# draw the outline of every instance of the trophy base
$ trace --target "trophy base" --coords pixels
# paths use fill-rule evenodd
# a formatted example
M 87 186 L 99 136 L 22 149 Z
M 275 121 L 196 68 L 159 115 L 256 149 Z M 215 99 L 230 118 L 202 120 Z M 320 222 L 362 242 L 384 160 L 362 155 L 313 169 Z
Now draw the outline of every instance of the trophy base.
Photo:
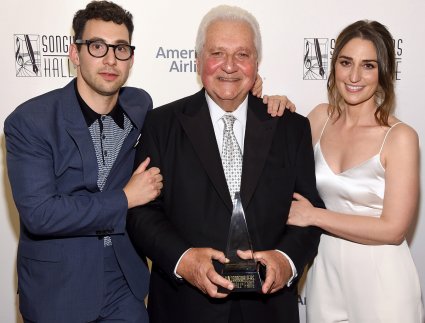
M 219 288 L 219 292 L 261 292 L 262 285 L 265 278 L 265 267 L 259 263 L 253 262 L 247 263 L 235 263 L 225 264 L 221 275 L 230 281 L 234 284 L 234 289 L 230 291 L 223 288 Z

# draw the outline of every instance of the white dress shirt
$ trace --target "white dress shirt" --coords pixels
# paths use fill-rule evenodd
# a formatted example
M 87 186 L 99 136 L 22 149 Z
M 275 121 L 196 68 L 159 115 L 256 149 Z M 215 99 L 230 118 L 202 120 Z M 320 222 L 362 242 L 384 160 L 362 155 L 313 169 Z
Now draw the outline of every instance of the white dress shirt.
M 248 97 L 246 97 L 239 107 L 234 111 L 230 113 L 225 111 L 216 104 L 206 92 L 205 93 L 207 102 L 217 142 L 220 153 L 221 156 L 222 152 L 223 139 L 224 127 L 224 122 L 222 118 L 224 115 L 229 114 L 233 115 L 236 119 L 233 126 L 233 130 L 243 156 L 244 148 L 244 142 L 247 114 Z

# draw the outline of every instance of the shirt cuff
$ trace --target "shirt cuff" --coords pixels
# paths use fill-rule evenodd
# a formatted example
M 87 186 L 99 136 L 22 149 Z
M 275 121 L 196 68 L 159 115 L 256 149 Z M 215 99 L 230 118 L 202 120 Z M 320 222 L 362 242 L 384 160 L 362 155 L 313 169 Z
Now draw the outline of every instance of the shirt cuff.
M 184 255 L 191 249 L 193 248 L 190 248 L 186 250 L 180 257 L 174 269 L 174 275 L 179 279 L 184 279 L 179 275 L 177 273 L 177 269 L 180 262 Z
M 293 281 L 298 275 L 296 268 L 293 262 L 289 256 L 285 253 L 283 251 L 275 249 L 279 252 L 288 260 L 292 270 L 292 277 L 290 277 L 289 282 L 288 280 L 287 286 L 290 287 Z

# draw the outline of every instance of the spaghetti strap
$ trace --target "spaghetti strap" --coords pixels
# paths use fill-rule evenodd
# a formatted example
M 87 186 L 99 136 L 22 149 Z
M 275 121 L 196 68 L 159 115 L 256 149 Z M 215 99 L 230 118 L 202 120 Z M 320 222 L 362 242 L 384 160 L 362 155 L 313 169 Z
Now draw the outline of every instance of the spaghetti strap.
M 379 155 L 380 155 L 386 141 L 388 135 L 393 128 L 399 124 L 403 123 L 404 122 L 400 121 L 396 123 L 390 127 L 390 128 L 385 135 L 385 136 L 382 143 L 379 151 Z
M 330 118 L 330 115 L 328 115 L 328 117 L 321 131 L 319 138 L 317 142 L 319 143 L 321 140 L 322 134 L 323 136 L 324 129 L 325 129 L 328 122 Z

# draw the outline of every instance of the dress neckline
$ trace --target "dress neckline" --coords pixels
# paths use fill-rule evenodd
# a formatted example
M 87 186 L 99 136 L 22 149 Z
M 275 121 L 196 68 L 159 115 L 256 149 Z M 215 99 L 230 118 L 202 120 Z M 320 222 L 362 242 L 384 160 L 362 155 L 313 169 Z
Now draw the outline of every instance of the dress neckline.
M 316 144 L 317 148 L 320 152 L 321 158 L 326 166 L 326 167 L 333 175 L 338 176 L 342 176 L 347 173 L 353 170 L 360 168 L 364 165 L 372 161 L 373 160 L 378 158 L 378 162 L 382 169 L 385 171 L 385 169 L 382 164 L 379 157 L 380 157 L 380 152 L 363 161 L 359 163 L 340 172 L 335 172 L 329 165 L 325 157 L 321 148 L 320 142 L 319 140 Z
M 344 170 L 340 172 L 336 172 L 331 168 L 326 159 L 321 148 L 321 139 L 328 122 L 330 120 L 330 116 L 329 115 L 324 125 L 320 134 L 320 136 L 315 146 L 318 150 L 319 149 L 321 157 L 324 162 L 326 166 L 333 175 L 338 176 L 343 175 L 348 172 L 355 169 L 360 168 L 360 167 L 377 158 L 378 158 L 378 162 L 381 168 L 385 171 L 385 169 L 381 162 L 380 156 L 388 135 L 393 128 L 403 122 L 399 121 L 392 125 L 388 130 L 385 135 L 378 153 L 355 165 Z

